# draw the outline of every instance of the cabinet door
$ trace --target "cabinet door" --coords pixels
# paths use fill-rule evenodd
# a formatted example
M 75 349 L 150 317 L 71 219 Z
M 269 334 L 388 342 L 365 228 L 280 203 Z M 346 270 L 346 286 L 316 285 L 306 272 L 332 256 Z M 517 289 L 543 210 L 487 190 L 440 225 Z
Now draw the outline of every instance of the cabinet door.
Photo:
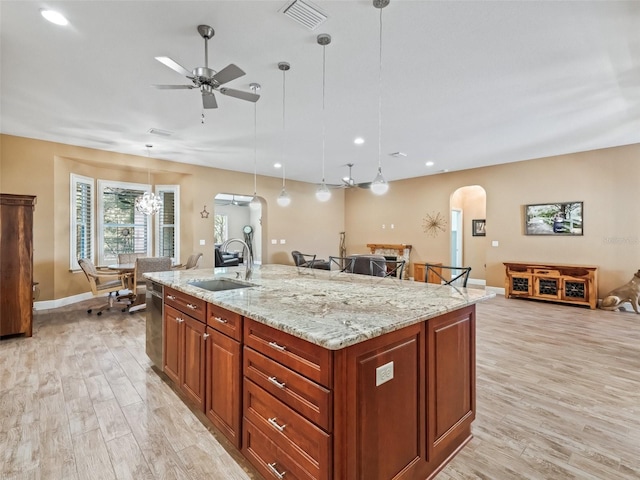
M 219 430 L 233 443 L 236 448 L 241 448 L 241 368 L 242 364 L 240 343 L 207 326 L 206 355 L 206 415 Z
M 560 277 L 554 276 L 534 276 L 534 296 L 536 297 L 554 300 L 562 298 L 561 297 Z
M 204 410 L 205 378 L 204 374 L 205 370 L 205 325 L 202 323 L 186 315 L 182 314 L 183 322 L 181 322 L 182 334 L 182 363 L 180 367 L 180 388 L 194 405 L 203 412 Z
M 182 313 L 169 306 L 165 305 L 164 312 L 164 331 L 163 340 L 164 344 L 163 353 L 163 372 L 177 385 L 179 385 L 180 359 L 180 324 L 182 320 Z

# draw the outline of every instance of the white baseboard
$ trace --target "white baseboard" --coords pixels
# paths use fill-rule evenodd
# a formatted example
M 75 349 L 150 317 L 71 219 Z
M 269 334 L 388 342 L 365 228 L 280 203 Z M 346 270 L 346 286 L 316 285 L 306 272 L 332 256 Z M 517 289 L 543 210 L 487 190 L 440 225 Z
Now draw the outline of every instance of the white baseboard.
M 34 310 L 38 311 L 43 310 L 52 309 L 73 304 L 81 301 L 88 300 L 94 297 L 90 291 L 85 293 L 79 294 L 68 297 L 52 300 L 34 302 Z

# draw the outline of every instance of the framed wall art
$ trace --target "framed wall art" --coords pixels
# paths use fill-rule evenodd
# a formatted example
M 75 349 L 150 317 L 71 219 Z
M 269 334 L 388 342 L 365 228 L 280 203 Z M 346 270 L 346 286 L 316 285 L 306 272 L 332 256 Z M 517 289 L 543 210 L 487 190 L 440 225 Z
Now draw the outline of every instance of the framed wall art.
M 537 204 L 525 205 L 524 213 L 525 219 L 525 235 L 531 235 L 574 236 L 579 236 L 583 235 L 583 202 L 562 202 L 558 203 Z
M 472 236 L 486 236 L 486 229 L 485 231 L 486 224 L 486 220 L 484 219 L 473 219 L 472 222 Z

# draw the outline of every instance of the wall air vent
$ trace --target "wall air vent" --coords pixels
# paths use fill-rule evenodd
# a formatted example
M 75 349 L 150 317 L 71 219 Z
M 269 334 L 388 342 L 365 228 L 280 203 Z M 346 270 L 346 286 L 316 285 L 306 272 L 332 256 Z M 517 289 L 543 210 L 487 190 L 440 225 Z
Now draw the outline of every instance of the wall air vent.
M 313 30 L 326 21 L 328 17 L 316 7 L 311 4 L 311 3 L 300 0 L 293 0 L 293 2 L 288 2 L 281 11 L 286 16 L 292 19 L 298 23 L 311 30 Z
M 148 133 L 161 136 L 168 137 L 172 135 L 172 132 L 155 128 L 150 128 L 148 131 Z

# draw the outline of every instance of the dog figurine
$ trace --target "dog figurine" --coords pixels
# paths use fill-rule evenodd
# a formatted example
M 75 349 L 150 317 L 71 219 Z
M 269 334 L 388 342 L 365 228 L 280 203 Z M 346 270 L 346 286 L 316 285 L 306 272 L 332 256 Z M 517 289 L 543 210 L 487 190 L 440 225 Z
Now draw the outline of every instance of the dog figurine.
M 600 308 L 605 310 L 616 311 L 622 309 L 622 304 L 626 302 L 630 302 L 632 307 L 636 314 L 640 313 L 638 309 L 640 294 L 640 270 L 638 270 L 629 282 L 609 292 L 603 299 L 600 305 Z

